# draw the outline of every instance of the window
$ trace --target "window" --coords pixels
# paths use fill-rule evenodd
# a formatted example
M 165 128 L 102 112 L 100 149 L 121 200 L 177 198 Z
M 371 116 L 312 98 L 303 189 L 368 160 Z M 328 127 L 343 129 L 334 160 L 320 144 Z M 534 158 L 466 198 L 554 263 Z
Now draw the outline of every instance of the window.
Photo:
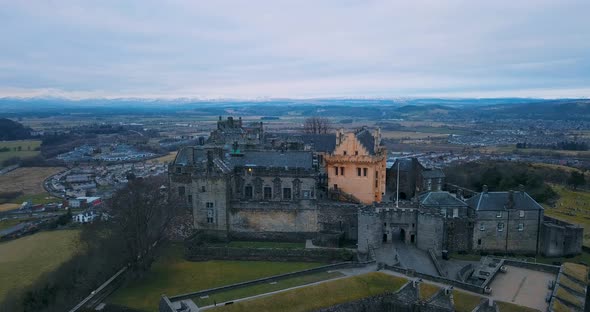
M 524 210 L 520 210 L 519 212 L 519 216 L 520 218 L 524 218 L 525 214 Z
M 206 192 L 206 186 L 203 185 L 201 188 L 201 192 Z
M 248 199 L 252 199 L 253 195 L 253 190 L 252 186 L 249 185 L 245 187 L 245 198 Z
M 211 224 L 214 223 L 214 212 L 213 208 L 208 208 L 207 211 L 207 223 Z M 207 203 L 207 207 L 209 204 L 213 205 L 211 204 L 213 203 Z
M 192 195 L 188 195 L 187 200 L 189 204 L 192 204 Z
M 347 156 L 345 155 L 347 155 L 347 151 L 343 151 L 343 155 Z
M 518 226 L 518 231 L 523 231 L 524 229 L 524 224 L 523 223 L 519 223 Z
M 355 151 L 355 155 L 358 155 L 360 153 L 357 151 Z
M 302 195 L 304 199 L 312 198 L 311 197 L 311 191 L 309 190 L 302 190 Z
M 344 171 L 345 173 L 344 169 L 346 169 L 344 167 L 340 167 L 340 175 L 344 176 L 345 175 Z
M 478 245 L 481 245 L 482 242 L 481 239 L 478 239 Z
M 176 173 L 181 173 L 181 167 L 176 167 Z
M 458 218 L 459 216 L 459 209 L 457 208 L 453 208 L 453 218 Z
M 263 193 L 264 199 L 268 200 L 271 199 L 272 199 L 272 188 L 268 186 L 267 186 L 265 187 L 264 188 Z
M 291 188 L 283 188 L 283 199 L 286 200 L 290 200 L 291 198 Z
M 479 225 L 480 232 L 481 231 L 485 231 L 485 226 L 483 223 Z
M 497 226 L 497 231 L 499 232 L 503 231 L 504 227 L 504 223 L 503 222 L 499 222 Z
M 496 217 L 498 218 L 502 218 L 502 211 L 498 211 Z
M 368 172 L 368 168 L 363 168 L 363 176 L 365 176 L 366 177 Z
M 357 174 L 360 178 L 361 174 L 361 168 L 357 168 Z
M 185 188 L 184 186 L 180 186 L 178 189 L 178 193 L 180 197 L 181 195 L 181 197 L 185 195 Z
M 446 216 L 446 208 L 441 208 L 441 213 L 445 218 Z
M 334 190 L 338 190 L 338 184 L 334 184 Z
M 336 177 L 339 173 L 339 168 L 338 167 L 334 167 L 335 171 L 335 172 Z

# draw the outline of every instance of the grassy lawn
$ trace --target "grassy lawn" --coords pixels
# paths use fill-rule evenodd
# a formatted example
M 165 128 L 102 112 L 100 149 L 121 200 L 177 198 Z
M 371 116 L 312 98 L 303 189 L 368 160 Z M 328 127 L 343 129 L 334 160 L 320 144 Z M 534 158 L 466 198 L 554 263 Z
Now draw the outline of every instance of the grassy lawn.
M 584 227 L 584 246 L 590 246 L 590 192 L 584 191 L 575 191 L 567 187 L 552 185 L 552 188 L 558 193 L 560 197 L 555 206 L 555 208 L 545 206 L 545 215 L 547 215 L 558 219 L 577 224 Z
M 430 298 L 441 289 L 437 286 L 432 284 L 426 283 L 420 283 L 419 286 L 419 291 L 420 299 L 422 300 L 426 300 Z
M 0 302 L 7 292 L 7 291 L 24 287 L 30 285 L 44 273 L 51 271 L 70 258 L 75 252 L 76 242 L 80 231 L 72 230 L 61 230 L 59 231 L 47 231 L 2 243 L 0 243 Z
M 108 300 L 113 303 L 143 311 L 157 311 L 159 299 L 162 294 L 172 296 L 231 284 L 291 272 L 307 269 L 323 265 L 322 263 L 281 262 L 256 261 L 217 261 L 195 262 L 188 261 L 183 258 L 182 245 L 172 245 L 163 251 L 163 255 L 153 264 L 151 269 L 142 279 L 132 282 L 116 291 Z
M 330 281 L 316 285 L 301 288 L 255 299 L 236 303 L 228 306 L 223 306 L 211 309 L 213 311 L 288 311 L 292 312 L 307 311 L 312 311 L 326 307 L 362 298 L 399 290 L 407 281 L 406 279 L 385 274 L 378 272 L 373 272 L 367 274 L 355 276 L 334 281 Z
M 58 202 L 62 201 L 62 199 L 51 196 L 47 193 L 40 193 L 38 194 L 22 195 L 13 200 L 14 202 L 23 204 L 22 203 L 30 200 L 32 201 L 34 205 L 39 204 L 45 204 L 54 202 Z
M 539 310 L 532 308 L 518 305 L 511 303 L 506 302 L 496 301 L 497 304 L 500 312 L 539 312 Z
M 0 152 L 0 163 L 10 158 L 15 157 L 25 158 L 37 156 L 40 152 L 34 150 L 40 147 L 41 141 L 37 140 L 20 140 L 18 141 L 0 141 L 0 148 L 6 147 L 12 150 L 5 152 Z
M 215 302 L 219 303 L 247 297 L 270 292 L 302 285 L 304 285 L 316 282 L 335 278 L 343 276 L 343 274 L 338 272 L 323 272 L 319 273 L 296 277 L 286 279 L 269 283 L 261 284 L 228 291 L 211 295 L 207 298 L 192 298 L 199 307 L 203 307 L 208 305 L 212 305 Z
M 223 246 L 238 248 L 270 248 L 293 249 L 305 249 L 305 243 L 300 243 L 278 242 L 270 242 L 248 241 L 232 241 Z
M 481 302 L 482 298 L 481 297 L 457 290 L 453 290 L 453 299 L 454 297 L 455 310 L 459 312 L 469 312 L 473 310 Z

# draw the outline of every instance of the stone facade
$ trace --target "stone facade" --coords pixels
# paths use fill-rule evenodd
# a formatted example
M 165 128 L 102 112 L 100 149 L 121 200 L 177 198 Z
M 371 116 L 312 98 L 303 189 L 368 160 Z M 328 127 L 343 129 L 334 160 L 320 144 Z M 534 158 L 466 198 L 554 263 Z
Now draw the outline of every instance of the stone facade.
M 545 256 L 549 257 L 558 256 L 567 256 L 576 255 L 582 252 L 583 234 L 583 228 L 579 226 L 574 225 L 552 218 L 545 216 L 541 231 L 541 253 Z
M 350 194 L 363 203 L 368 204 L 375 202 L 381 202 L 386 189 L 386 151 L 380 142 L 380 133 L 378 129 L 372 135 L 366 128 L 361 130 L 349 133 L 345 133 L 341 129 L 336 136 L 337 142 L 336 147 L 332 153 L 324 157 L 325 164 L 328 177 L 328 186 L 330 189 L 337 190 Z
M 476 212 L 476 221 L 473 232 L 473 249 L 477 251 L 530 254 L 537 254 L 540 246 L 540 232 L 543 219 L 543 208 L 523 191 L 513 192 L 489 192 L 485 191 L 469 199 L 468 203 Z

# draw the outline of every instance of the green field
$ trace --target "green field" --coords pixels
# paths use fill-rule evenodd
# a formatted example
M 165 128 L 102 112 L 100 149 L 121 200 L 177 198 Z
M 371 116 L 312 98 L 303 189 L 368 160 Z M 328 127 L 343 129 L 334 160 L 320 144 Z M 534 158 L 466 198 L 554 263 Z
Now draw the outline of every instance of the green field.
M 25 158 L 37 156 L 40 152 L 38 150 L 42 142 L 38 140 L 22 140 L 18 141 L 0 141 L 0 149 L 5 147 L 11 150 L 7 152 L 0 152 L 0 163 L 10 158 L 15 157 Z
M 207 298 L 192 298 L 199 307 L 203 307 L 208 305 L 212 305 L 216 302 L 219 303 L 266 293 L 302 285 L 310 284 L 316 282 L 341 277 L 344 275 L 338 272 L 321 272 L 319 273 L 296 277 L 286 279 L 262 284 L 236 289 L 211 295 Z
M 469 293 L 457 290 L 454 290 L 453 293 L 455 311 L 460 312 L 470 312 L 481 302 L 482 298 Z
M 55 269 L 61 264 L 69 259 L 75 253 L 77 240 L 79 236 L 79 231 L 73 230 L 62 230 L 58 231 L 48 231 L 39 233 L 3 243 L 0 243 L 0 302 L 9 290 L 22 288 L 30 285 L 43 274 L 51 271 Z
M 312 311 L 327 307 L 341 303 L 356 300 L 362 298 L 399 290 L 407 281 L 407 279 L 377 272 L 373 272 L 365 274 L 341 279 L 334 281 L 330 281 L 316 285 L 296 289 L 247 301 L 238 302 L 231 305 L 214 308 L 211 311 L 255 311 L 259 312 L 266 311 Z
M 108 300 L 109 302 L 143 311 L 157 311 L 159 299 L 162 294 L 172 296 L 236 283 L 275 275 L 307 269 L 323 265 L 322 263 L 280 262 L 256 261 L 216 261 L 194 262 L 188 261 L 183 258 L 183 250 L 181 245 L 173 245 L 164 250 L 164 254 L 153 264 L 150 270 L 142 278 L 120 288 Z
M 22 195 L 13 200 L 16 203 L 22 203 L 27 201 L 31 201 L 35 205 L 40 204 L 44 204 L 58 202 L 62 201 L 63 200 L 56 197 L 51 196 L 47 193 L 38 193 L 40 194 Z

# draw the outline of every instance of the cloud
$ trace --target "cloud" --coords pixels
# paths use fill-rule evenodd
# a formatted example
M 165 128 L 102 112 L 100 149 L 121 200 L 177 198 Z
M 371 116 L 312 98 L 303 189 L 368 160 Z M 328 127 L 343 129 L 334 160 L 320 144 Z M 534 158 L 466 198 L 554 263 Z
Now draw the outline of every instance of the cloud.
M 590 9 L 589 1 L 413 1 L 171 1 L 167 2 L 145 1 L 66 1 L 40 3 L 0 1 L 0 92 L 0 96 L 54 94 L 73 97 L 96 96 L 173 97 L 257 97 L 398 96 L 444 94 L 475 96 L 479 94 L 495 94 L 537 96 L 556 94 L 570 97 L 589 96 L 590 72 L 590 21 L 585 15 Z

